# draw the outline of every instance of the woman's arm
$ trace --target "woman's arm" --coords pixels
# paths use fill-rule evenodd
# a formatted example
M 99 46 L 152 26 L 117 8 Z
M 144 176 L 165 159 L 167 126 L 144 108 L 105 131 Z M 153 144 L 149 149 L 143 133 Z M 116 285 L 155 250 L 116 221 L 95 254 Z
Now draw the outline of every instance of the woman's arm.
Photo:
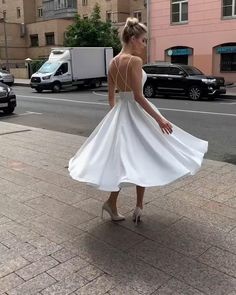
M 132 59 L 132 81 L 131 85 L 134 95 L 135 100 L 142 106 L 145 111 L 155 119 L 160 126 L 161 129 L 163 133 L 168 133 L 166 134 L 172 133 L 172 127 L 171 123 L 167 121 L 164 117 L 156 112 L 148 102 L 143 95 L 142 84 L 142 59 L 138 57 L 136 57 Z
M 111 65 L 110 63 L 108 74 L 108 99 L 110 107 L 113 108 L 115 104 L 115 97 L 116 87 L 113 77 L 111 73 Z

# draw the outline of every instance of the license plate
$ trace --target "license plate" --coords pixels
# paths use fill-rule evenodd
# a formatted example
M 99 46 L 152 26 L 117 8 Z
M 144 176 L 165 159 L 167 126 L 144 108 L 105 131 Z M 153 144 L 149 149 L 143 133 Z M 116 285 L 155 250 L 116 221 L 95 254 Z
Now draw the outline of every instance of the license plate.
M 8 103 L 0 103 L 0 107 L 8 107 Z
M 31 83 L 32 86 L 35 87 L 33 86 L 38 86 L 38 84 L 36 83 Z
M 226 89 L 225 86 L 220 86 L 220 89 Z

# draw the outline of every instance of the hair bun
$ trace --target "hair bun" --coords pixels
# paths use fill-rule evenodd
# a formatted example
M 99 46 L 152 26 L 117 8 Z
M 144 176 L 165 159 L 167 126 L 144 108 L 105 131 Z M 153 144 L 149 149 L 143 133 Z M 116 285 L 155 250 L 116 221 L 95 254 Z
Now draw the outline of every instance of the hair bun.
M 132 17 L 128 17 L 126 21 L 126 22 L 125 26 L 130 27 L 132 27 L 138 24 L 139 24 L 139 20 L 136 18 Z

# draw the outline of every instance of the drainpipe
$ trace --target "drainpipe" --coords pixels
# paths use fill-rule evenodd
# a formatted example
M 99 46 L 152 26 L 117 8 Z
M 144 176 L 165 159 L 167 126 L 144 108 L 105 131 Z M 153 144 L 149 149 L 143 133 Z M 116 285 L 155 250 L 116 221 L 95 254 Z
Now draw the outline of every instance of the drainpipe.
M 151 37 L 150 39 L 151 34 L 150 29 L 150 1 L 152 0 L 144 0 L 144 6 L 146 7 L 147 11 L 147 27 L 148 31 L 147 36 L 147 63 L 151 62 L 150 61 L 150 41 Z

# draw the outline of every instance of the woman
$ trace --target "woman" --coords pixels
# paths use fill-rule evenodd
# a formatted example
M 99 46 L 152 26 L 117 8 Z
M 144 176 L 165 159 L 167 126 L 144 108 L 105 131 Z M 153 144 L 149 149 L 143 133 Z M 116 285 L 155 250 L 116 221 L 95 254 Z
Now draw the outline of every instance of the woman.
M 147 28 L 135 18 L 128 18 L 121 35 L 123 46 L 121 52 L 110 62 L 108 77 L 109 102 L 111 109 L 69 163 L 69 170 L 72 178 L 94 186 L 100 190 L 111 191 L 110 198 L 102 205 L 102 215 L 104 210 L 109 213 L 113 221 L 120 221 L 126 218 L 118 213 L 116 204 L 120 189 L 124 186 L 132 184 L 136 185 L 137 197 L 136 206 L 133 213 L 133 220 L 137 225 L 142 214 L 145 187 L 166 185 L 185 175 L 193 175 L 200 169 L 204 155 L 208 148 L 208 142 L 193 136 L 166 120 L 156 107 L 144 97 L 142 89 L 147 77 L 142 68 L 142 60 L 139 56 L 145 48 Z M 115 100 L 115 89 L 119 89 L 119 99 Z

